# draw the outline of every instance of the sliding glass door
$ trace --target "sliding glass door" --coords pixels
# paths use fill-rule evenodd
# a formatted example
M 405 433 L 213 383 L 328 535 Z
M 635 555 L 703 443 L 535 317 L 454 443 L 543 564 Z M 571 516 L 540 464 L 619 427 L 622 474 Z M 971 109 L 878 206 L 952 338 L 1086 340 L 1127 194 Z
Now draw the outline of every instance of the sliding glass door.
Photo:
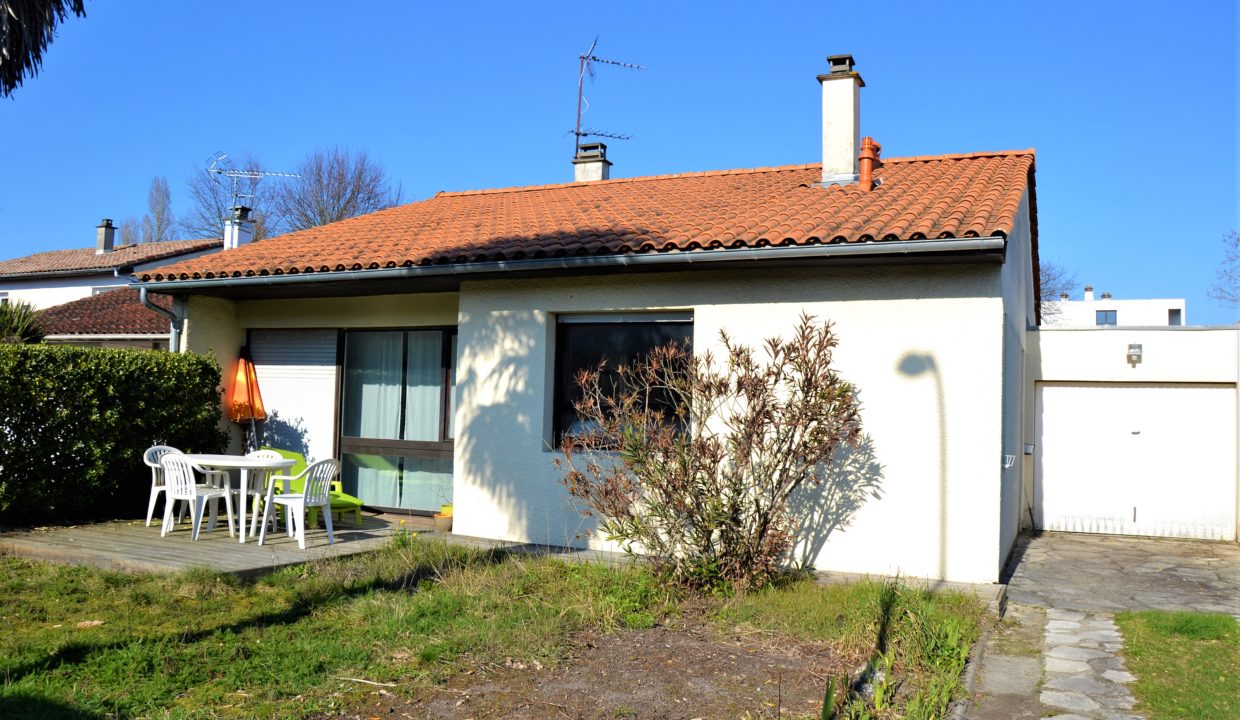
M 452 503 L 452 447 L 455 374 L 454 366 L 456 335 L 453 329 L 419 330 L 346 331 L 344 345 L 341 430 L 342 480 L 345 490 L 373 507 L 430 512 L 438 511 L 441 504 Z

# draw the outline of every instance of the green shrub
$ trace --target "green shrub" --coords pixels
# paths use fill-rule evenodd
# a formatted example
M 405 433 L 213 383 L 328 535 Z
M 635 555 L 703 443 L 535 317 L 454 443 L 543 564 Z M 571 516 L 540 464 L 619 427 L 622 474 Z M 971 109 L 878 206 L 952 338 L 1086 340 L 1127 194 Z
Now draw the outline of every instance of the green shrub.
M 26 302 L 18 300 L 13 302 L 0 304 L 0 343 L 36 343 L 41 342 L 45 334 L 39 323 L 39 311 L 32 305 Z
M 186 451 L 213 452 L 224 448 L 226 437 L 218 428 L 220 400 L 220 370 L 213 360 L 195 355 L 132 350 L 0 344 L 0 525 L 28 525 L 48 521 L 73 521 L 138 515 L 146 506 L 150 475 L 141 458 L 146 447 L 165 443 Z

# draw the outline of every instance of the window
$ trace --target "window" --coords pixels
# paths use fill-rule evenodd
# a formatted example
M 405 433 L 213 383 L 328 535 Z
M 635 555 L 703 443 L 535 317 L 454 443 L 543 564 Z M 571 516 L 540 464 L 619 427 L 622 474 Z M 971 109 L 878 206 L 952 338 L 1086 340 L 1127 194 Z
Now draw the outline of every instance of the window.
M 1117 325 L 1117 310 L 1098 310 L 1096 313 L 1096 325 L 1101 326 L 1112 326 Z
M 1176 309 L 1169 309 L 1168 314 L 1168 326 L 1182 326 L 1182 309 L 1174 308 Z
M 432 512 L 452 500 L 452 440 L 454 429 L 451 414 L 455 384 L 455 330 L 348 331 L 345 335 L 343 365 L 341 432 L 342 476 L 345 491 L 376 507 Z
M 582 370 L 595 367 L 604 359 L 610 369 L 633 361 L 656 347 L 672 342 L 690 343 L 692 338 L 692 317 L 690 313 L 658 314 L 635 313 L 610 315 L 563 315 L 558 318 L 556 338 L 553 413 L 553 436 L 557 444 L 566 433 L 572 433 L 581 427 L 574 405 L 582 396 L 575 377 Z
M 0 292 L 0 305 L 4 305 L 9 303 L 9 298 L 7 292 Z

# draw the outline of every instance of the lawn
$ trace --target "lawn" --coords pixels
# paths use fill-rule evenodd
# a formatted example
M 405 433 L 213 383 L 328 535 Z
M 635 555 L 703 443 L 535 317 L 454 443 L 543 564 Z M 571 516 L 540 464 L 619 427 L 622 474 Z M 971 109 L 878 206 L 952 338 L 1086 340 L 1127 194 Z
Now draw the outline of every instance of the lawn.
M 604 717 L 645 717 L 664 704 L 706 708 L 708 716 L 742 708 L 753 717 L 808 716 L 830 680 L 870 659 L 887 672 L 875 686 L 876 717 L 935 717 L 956 691 L 964 658 L 984 619 L 984 611 L 973 597 L 928 593 L 877 583 L 823 587 L 801 579 L 737 598 L 679 596 L 639 567 L 616 568 L 468 549 L 400 537 L 381 552 L 287 568 L 247 581 L 202 570 L 175 574 L 128 574 L 0 557 L 0 717 L 97 718 L 113 717 L 242 718 L 350 717 L 380 705 L 436 717 L 485 716 L 534 702 L 565 708 L 578 700 Z M 622 661 L 633 678 L 652 676 L 669 685 L 630 688 L 606 679 Z
M 1232 616 L 1217 614 L 1146 611 L 1117 614 L 1116 621 L 1124 635 L 1126 666 L 1137 678 L 1133 691 L 1139 703 L 1138 710 L 1159 720 L 1214 720 L 1220 718 L 1240 718 L 1240 627 Z

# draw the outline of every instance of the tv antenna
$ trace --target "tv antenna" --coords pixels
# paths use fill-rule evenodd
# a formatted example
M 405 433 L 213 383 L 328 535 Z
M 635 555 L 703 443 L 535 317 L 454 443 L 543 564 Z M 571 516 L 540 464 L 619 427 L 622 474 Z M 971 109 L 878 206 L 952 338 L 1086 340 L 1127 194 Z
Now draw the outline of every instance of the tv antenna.
M 601 131 L 592 129 L 582 129 L 581 124 L 582 108 L 584 99 L 583 90 L 583 78 L 588 74 L 593 83 L 595 75 L 593 64 L 599 63 L 637 70 L 646 69 L 645 66 L 601 58 L 593 54 L 599 39 L 597 35 L 589 48 L 579 56 L 579 69 L 576 125 L 573 131 L 575 138 L 575 156 L 580 152 L 581 138 L 593 136 L 622 140 L 631 139 L 631 135 Z M 584 102 L 588 111 L 588 101 Z
M 266 177 L 300 178 L 301 174 L 269 171 L 235 169 L 230 158 L 225 152 L 216 152 L 208 158 L 207 172 L 219 176 L 230 178 L 231 182 L 231 193 L 234 205 L 242 205 L 242 199 L 248 199 L 253 203 L 253 192 L 245 193 L 241 191 L 241 180 L 259 180 Z M 253 184 L 249 187 L 252 191 Z

